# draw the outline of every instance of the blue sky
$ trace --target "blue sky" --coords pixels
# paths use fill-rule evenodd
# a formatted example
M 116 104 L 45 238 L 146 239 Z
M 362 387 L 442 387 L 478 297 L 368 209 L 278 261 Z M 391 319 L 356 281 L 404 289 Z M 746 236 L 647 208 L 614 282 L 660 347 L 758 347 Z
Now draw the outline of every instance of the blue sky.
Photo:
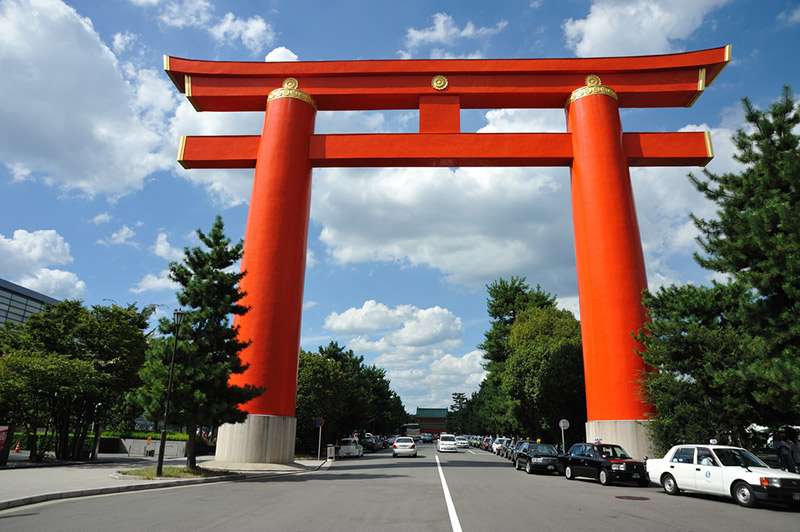
M 205 60 L 284 61 L 456 58 L 539 58 L 644 55 L 690 51 L 732 45 L 733 60 L 690 109 L 622 110 L 624 131 L 711 131 L 716 157 L 708 167 L 713 172 L 738 171 L 729 137 L 744 125 L 740 101 L 746 95 L 762 109 L 777 97 L 785 83 L 800 91 L 800 3 L 787 0 L 628 0 L 414 1 L 398 2 L 328 1 L 106 0 L 62 2 L 57 0 L 1 0 L 0 5 L 0 277 L 57 298 L 80 298 L 88 304 L 159 304 L 159 315 L 170 315 L 175 306 L 175 289 L 164 276 L 170 260 L 181 259 L 183 247 L 197 245 L 194 229 L 209 230 L 216 214 L 222 214 L 230 238 L 243 238 L 253 171 L 185 171 L 175 162 L 180 135 L 260 134 L 264 115 L 197 113 L 163 73 L 163 55 Z M 472 393 L 483 378 L 479 345 L 488 326 L 485 285 L 501 277 L 520 276 L 558 296 L 560 306 L 579 314 L 567 170 L 547 168 L 433 169 L 315 169 L 301 346 L 310 351 L 335 339 L 385 370 L 407 408 L 448 406 L 452 392 Z M 687 215 L 713 216 L 714 208 L 698 195 L 686 178 L 689 168 L 637 168 L 631 170 L 650 288 L 675 283 L 708 283 L 711 277 L 692 262 L 696 232 Z M 566 131 L 563 111 L 481 110 L 462 113 L 463 131 Z M 416 129 L 416 115 L 400 112 L 318 113 L 316 132 L 408 132 Z

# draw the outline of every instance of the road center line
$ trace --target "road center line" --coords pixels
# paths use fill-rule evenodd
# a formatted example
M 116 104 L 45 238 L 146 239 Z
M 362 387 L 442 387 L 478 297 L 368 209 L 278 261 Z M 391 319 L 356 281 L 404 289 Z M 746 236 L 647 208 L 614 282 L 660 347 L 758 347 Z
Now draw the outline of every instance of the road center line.
M 443 489 L 444 495 L 453 532 L 463 532 L 453 503 L 441 465 L 437 455 L 436 458 L 437 466 Z

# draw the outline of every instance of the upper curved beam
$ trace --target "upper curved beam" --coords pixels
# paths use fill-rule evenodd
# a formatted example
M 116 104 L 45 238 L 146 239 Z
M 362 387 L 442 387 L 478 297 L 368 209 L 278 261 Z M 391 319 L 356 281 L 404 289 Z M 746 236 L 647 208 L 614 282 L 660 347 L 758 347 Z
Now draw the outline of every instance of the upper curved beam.
M 282 86 L 285 77 L 298 79 L 300 89 L 314 97 L 319 110 L 374 110 L 419 108 L 419 97 L 440 94 L 458 96 L 460 108 L 486 109 L 497 108 L 562 108 L 573 90 L 584 85 L 586 75 L 595 74 L 618 94 L 620 107 L 689 107 L 730 61 L 731 50 L 729 46 L 677 54 L 604 58 L 447 60 L 389 60 L 290 62 L 227 62 L 191 60 L 164 56 L 164 68 L 180 92 L 184 93 L 198 111 L 264 111 L 269 91 Z M 432 87 L 433 76 L 446 76 L 448 86 L 442 90 Z

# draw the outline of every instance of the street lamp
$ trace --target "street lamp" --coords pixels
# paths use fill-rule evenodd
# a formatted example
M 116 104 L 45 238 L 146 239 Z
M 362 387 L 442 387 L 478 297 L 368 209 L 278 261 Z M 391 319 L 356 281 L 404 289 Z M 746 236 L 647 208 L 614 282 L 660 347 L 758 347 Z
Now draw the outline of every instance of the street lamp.
M 162 476 L 164 455 L 166 438 L 166 427 L 169 410 L 170 395 L 177 344 L 179 329 L 183 321 L 185 313 L 179 309 L 174 311 L 174 322 L 175 326 L 173 350 L 169 370 L 168 384 L 165 404 L 165 408 L 161 434 L 156 473 L 158 477 Z

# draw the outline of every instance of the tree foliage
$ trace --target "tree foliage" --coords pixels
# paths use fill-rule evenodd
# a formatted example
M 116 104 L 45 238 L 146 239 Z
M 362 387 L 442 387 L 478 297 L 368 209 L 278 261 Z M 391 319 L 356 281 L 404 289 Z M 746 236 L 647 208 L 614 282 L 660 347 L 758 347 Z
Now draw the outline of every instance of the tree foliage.
M 644 392 L 658 411 L 651 424 L 655 441 L 666 447 L 678 441 L 704 441 L 714 436 L 744 443 L 750 424 L 775 427 L 800 423 L 800 322 L 798 315 L 800 296 L 800 213 L 800 137 L 795 133 L 800 123 L 800 110 L 792 99 L 789 87 L 785 87 L 781 98 L 766 111 L 756 109 L 748 99 L 744 99 L 745 115 L 750 128 L 738 131 L 733 139 L 738 152 L 735 158 L 745 166 L 741 172 L 718 175 L 704 170 L 703 177 L 689 176 L 698 190 L 718 206 L 715 219 L 692 217 L 701 234 L 699 241 L 703 253 L 694 255 L 700 265 L 728 278 L 728 282 L 707 287 L 686 286 L 662 288 L 657 294 L 646 294 L 645 301 L 653 321 L 639 338 L 645 346 L 644 359 L 654 370 L 643 375 Z
M 477 347 L 484 350 L 485 367 L 488 372 L 479 389 L 468 400 L 458 393 L 458 406 L 450 414 L 464 432 L 514 435 L 532 437 L 555 438 L 558 420 L 566 416 L 578 424 L 585 420 L 585 396 L 579 322 L 569 312 L 556 309 L 556 298 L 539 287 L 531 289 L 523 277 L 512 277 L 510 281 L 500 279 L 488 285 L 487 311 L 492 321 L 483 343 Z M 455 426 L 448 420 L 448 427 Z
M 45 449 L 37 449 L 33 434 L 41 427 L 53 435 L 56 457 L 64 459 L 79 458 L 92 423 L 97 430 L 104 424 L 109 412 L 123 404 L 125 393 L 139 384 L 137 373 L 143 362 L 147 341 L 145 332 L 153 307 L 147 307 L 140 311 L 133 305 L 122 307 L 117 305 L 85 307 L 80 301 L 66 300 L 53 305 L 46 305 L 43 311 L 28 318 L 24 325 L 5 324 L 0 330 L 0 400 L 8 420 L 26 428 L 32 459 L 37 459 Z
M 319 432 L 313 422 L 318 416 L 324 419 L 323 433 L 326 441 L 333 441 L 358 431 L 386 434 L 395 430 L 409 419 L 399 397 L 390 387 L 390 381 L 386 378 L 384 370 L 373 365 L 365 365 L 362 357 L 342 347 L 336 342 L 331 342 L 327 347 L 319 347 L 317 354 L 301 350 L 298 377 L 298 390 L 296 411 L 297 423 L 297 449 L 306 452 L 316 450 Z

